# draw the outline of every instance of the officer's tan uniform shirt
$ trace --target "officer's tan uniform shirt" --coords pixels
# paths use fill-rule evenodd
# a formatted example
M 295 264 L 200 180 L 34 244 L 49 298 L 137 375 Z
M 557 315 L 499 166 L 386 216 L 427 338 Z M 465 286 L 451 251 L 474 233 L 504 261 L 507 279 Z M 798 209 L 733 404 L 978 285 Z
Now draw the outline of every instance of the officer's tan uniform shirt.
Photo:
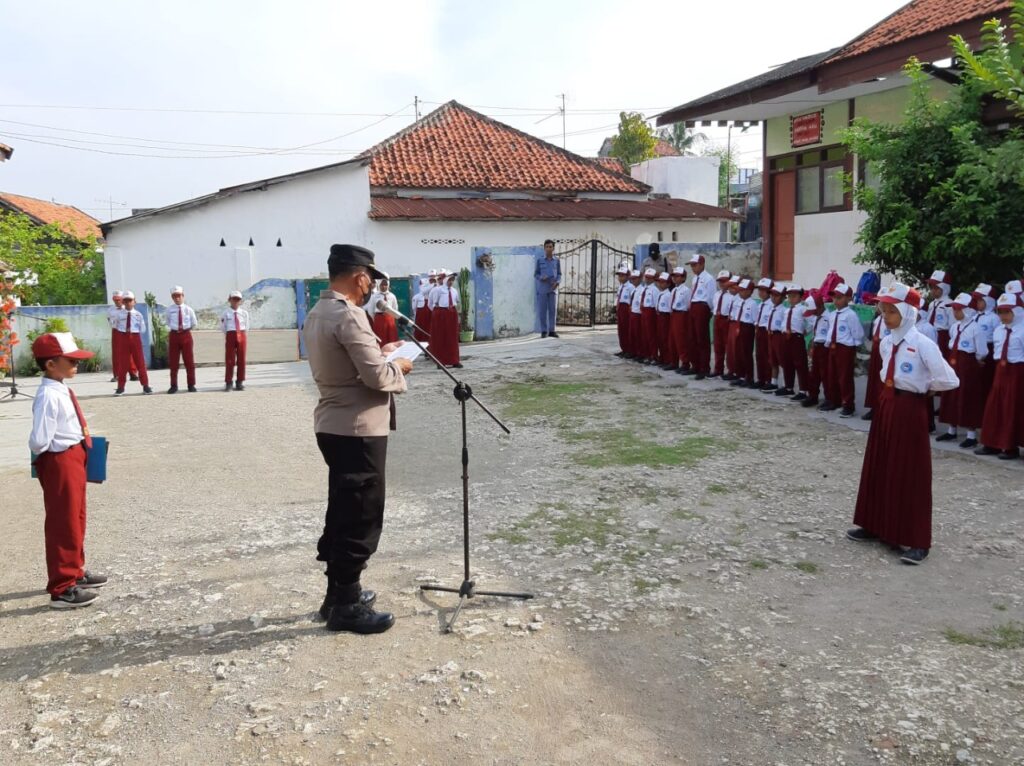
M 342 295 L 330 290 L 323 290 L 317 303 L 307 316 L 303 332 L 312 374 L 321 395 L 314 413 L 315 432 L 349 436 L 387 436 L 391 421 L 391 394 L 407 391 L 407 386 L 403 373 L 392 363 L 386 362 L 364 309 L 349 302 Z

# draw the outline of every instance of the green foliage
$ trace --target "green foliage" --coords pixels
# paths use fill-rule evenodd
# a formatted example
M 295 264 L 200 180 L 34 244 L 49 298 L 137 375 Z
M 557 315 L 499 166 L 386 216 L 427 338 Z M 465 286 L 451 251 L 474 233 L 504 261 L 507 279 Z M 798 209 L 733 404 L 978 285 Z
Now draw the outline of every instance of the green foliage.
M 460 315 L 460 330 L 468 332 L 473 329 L 469 322 L 470 300 L 470 287 L 471 275 L 470 270 L 466 267 L 462 267 L 457 278 L 457 287 L 459 295 L 460 305 L 459 309 Z
M 934 269 L 946 269 L 953 273 L 957 288 L 970 289 L 980 282 L 1000 283 L 1018 276 L 1024 257 L 1024 240 L 1017 232 L 1017 223 L 1024 219 L 1024 136 L 1019 129 L 1002 134 L 991 133 L 981 122 L 982 89 L 970 82 L 961 83 L 945 101 L 934 99 L 919 62 L 911 60 L 905 69 L 912 82 L 904 120 L 896 126 L 859 119 L 843 134 L 843 142 L 864 161 L 879 180 L 877 189 L 861 184 L 854 191 L 856 203 L 868 216 L 857 237 L 863 249 L 857 260 L 913 284 L 923 283 Z
M 151 352 L 151 369 L 161 369 L 167 367 L 168 355 L 168 331 L 163 314 L 157 307 L 155 295 L 147 291 L 144 295 L 145 302 L 149 309 L 152 347 Z
M 974 52 L 961 35 L 951 37 L 953 49 L 957 57 L 965 66 L 967 76 L 982 87 L 984 91 L 1008 102 L 1008 109 L 1024 118 L 1024 0 L 1015 0 L 1010 16 L 1010 27 L 1013 35 L 1008 37 L 1007 30 L 998 19 L 987 20 L 982 27 L 982 51 Z
M 700 156 L 709 156 L 716 157 L 720 160 L 718 176 L 719 204 L 724 207 L 728 205 L 729 195 L 729 180 L 736 172 L 739 166 L 739 156 L 736 146 L 730 147 L 706 147 Z
M 93 239 L 82 241 L 68 236 L 55 225 L 38 225 L 26 216 L 18 213 L 2 213 L 0 217 L 0 261 L 7 262 L 18 277 L 13 290 L 25 305 L 71 305 L 105 303 L 106 297 L 103 256 Z
M 691 128 L 687 128 L 684 122 L 676 122 L 669 128 L 664 128 L 658 132 L 657 136 L 671 145 L 683 155 L 695 155 L 697 146 L 708 140 L 707 134 L 697 133 Z
M 618 132 L 613 136 L 610 156 L 618 158 L 628 166 L 654 157 L 657 137 L 640 112 L 621 112 Z
M 1010 650 L 1024 648 L 1024 625 L 1014 622 L 1008 623 L 984 630 L 981 634 L 969 634 L 960 632 L 950 628 L 943 632 L 949 643 L 995 649 L 1006 649 Z
M 41 335 L 49 333 L 71 332 L 65 319 L 58 317 L 53 317 L 46 319 L 41 328 L 28 331 L 26 336 L 29 347 Z M 82 349 L 95 351 L 95 356 L 89 359 L 80 361 L 79 366 L 79 372 L 95 372 L 101 370 L 101 357 L 99 352 L 89 348 L 79 337 L 74 337 L 76 345 Z M 32 377 L 41 375 L 41 371 L 30 353 L 23 355 L 16 369 L 17 377 Z

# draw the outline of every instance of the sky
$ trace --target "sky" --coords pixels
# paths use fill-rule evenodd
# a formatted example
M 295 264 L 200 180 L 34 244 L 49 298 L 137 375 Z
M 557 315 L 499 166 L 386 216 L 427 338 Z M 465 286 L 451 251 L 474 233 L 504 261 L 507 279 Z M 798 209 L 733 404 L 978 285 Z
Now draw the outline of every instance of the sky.
M 126 216 L 131 208 L 158 207 L 242 183 L 345 160 L 413 123 L 415 97 L 423 115 L 452 99 L 560 146 L 562 142 L 561 94 L 565 95 L 566 148 L 586 156 L 595 156 L 604 137 L 614 134 L 620 111 L 639 111 L 648 117 L 801 56 L 842 45 L 904 4 L 901 0 L 822 1 L 810 16 L 805 0 L 734 0 L 728 3 L 649 0 L 641 4 L 609 0 L 508 0 L 500 3 L 465 0 L 427 0 L 379 2 L 232 0 L 100 0 L 77 2 L 0 0 L 0 141 L 16 148 L 12 160 L 0 164 L 0 190 L 75 205 L 102 221 Z M 733 137 L 742 167 L 760 165 L 761 134 L 759 127 Z M 724 129 L 706 130 L 713 144 L 725 145 Z

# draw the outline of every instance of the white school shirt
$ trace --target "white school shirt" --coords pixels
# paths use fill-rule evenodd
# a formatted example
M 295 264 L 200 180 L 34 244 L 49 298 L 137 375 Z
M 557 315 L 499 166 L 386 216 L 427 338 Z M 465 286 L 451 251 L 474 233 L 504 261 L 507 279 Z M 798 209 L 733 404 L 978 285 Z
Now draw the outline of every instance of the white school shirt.
M 653 283 L 643 285 L 639 288 L 641 293 L 641 306 L 644 308 L 657 308 L 657 295 L 658 291 L 656 285 Z
M 123 308 L 117 311 L 117 315 L 115 319 L 114 329 L 121 332 L 128 332 L 128 322 L 130 321 L 131 334 L 140 334 L 144 332 L 146 328 L 146 323 L 142 315 L 138 310 L 134 309 L 130 311 L 131 316 L 129 321 L 129 314 L 128 310 Z
M 84 433 L 72 402 L 69 390 L 63 382 L 43 377 L 37 390 L 32 405 L 33 423 L 29 438 L 29 446 L 32 453 L 36 455 L 46 452 L 60 453 L 83 441 Z
M 732 299 L 730 303 L 729 315 L 730 321 L 739 321 L 740 316 L 743 306 L 743 299 L 738 294 L 730 296 Z
M 1004 344 L 1008 331 L 1010 337 L 1009 342 L 1006 346 L 1006 355 L 1005 360 L 1010 363 L 1019 363 L 1024 362 L 1024 322 L 1018 322 L 1008 326 L 1001 323 L 995 330 L 993 334 L 993 357 L 997 366 L 1003 359 L 1003 352 Z
M 117 317 L 119 316 L 119 312 L 123 309 L 120 309 L 115 305 L 108 307 L 107 314 L 108 323 L 112 329 L 116 326 Z
M 428 296 L 426 292 L 420 290 L 412 299 L 412 307 L 414 311 L 427 306 Z
M 397 299 L 392 292 L 384 293 L 374 291 L 369 301 L 364 308 L 371 318 L 378 312 L 376 308 L 378 301 L 383 299 L 387 305 L 397 312 L 398 308 Z
M 987 344 L 984 340 L 983 334 L 977 322 L 977 315 L 963 321 L 956 321 L 950 330 L 949 350 L 953 353 L 960 351 L 975 355 L 980 362 L 986 359 L 988 350 Z
M 828 344 L 829 332 L 831 324 L 830 317 L 834 312 L 823 312 L 820 316 L 808 313 L 805 317 L 807 324 L 807 332 L 813 334 L 813 343 L 818 344 Z
M 980 312 L 977 316 L 977 321 L 979 328 L 980 337 L 978 341 L 979 345 L 984 341 L 987 346 L 991 346 L 993 341 L 993 333 L 996 327 L 1000 322 L 998 317 L 994 311 Z
M 173 304 L 165 310 L 165 321 L 169 330 L 176 331 L 180 329 L 187 330 L 193 329 L 198 325 L 196 315 L 192 308 L 184 304 L 181 305 Z M 182 323 L 179 327 L 179 315 Z
M 949 330 L 954 321 L 951 307 L 953 301 L 945 297 L 931 302 L 926 312 L 926 320 L 938 331 Z
M 447 309 L 451 307 L 459 308 L 459 298 L 458 291 L 454 286 L 450 287 L 444 286 L 437 286 L 430 291 L 429 298 L 429 307 L 433 310 L 437 308 Z
M 786 310 L 783 322 L 783 331 L 787 331 L 799 334 L 804 334 L 804 318 L 805 310 L 801 302 Z
M 659 290 L 657 302 L 657 309 L 659 313 L 671 313 L 672 309 L 672 292 L 669 288 L 664 290 Z
M 236 330 L 235 319 L 237 315 L 237 329 L 240 331 L 248 331 L 249 327 L 249 315 L 247 310 L 241 309 L 235 310 L 228 308 L 222 314 L 219 321 L 221 329 L 224 333 Z
M 779 304 L 772 303 L 769 312 L 769 319 L 770 321 L 769 328 L 771 332 L 780 332 L 784 330 L 787 313 L 786 308 L 781 301 Z
M 631 299 L 631 313 L 638 314 L 642 313 L 641 309 L 643 293 L 643 284 L 639 285 L 634 285 L 634 288 Z
M 770 310 L 773 305 L 770 300 L 762 301 L 758 298 L 758 304 L 756 320 L 756 327 L 768 329 L 771 312 Z
M 834 337 L 837 344 L 855 347 L 859 347 L 864 339 L 864 332 L 863 327 L 857 314 L 848 306 L 830 313 L 827 331 L 827 343 L 831 344 Z
M 617 303 L 631 304 L 632 302 L 633 294 L 636 288 L 632 283 L 627 280 L 627 281 L 619 286 L 617 297 Z
M 893 374 L 895 388 L 919 394 L 952 390 L 959 386 L 959 380 L 953 369 L 943 357 L 936 344 L 918 331 L 916 326 L 909 330 L 897 348 Z M 879 375 L 884 385 L 894 345 L 892 335 L 881 338 L 880 349 L 882 363 Z
M 916 324 L 916 327 L 920 333 L 934 342 L 937 343 L 938 339 L 936 328 L 927 321 L 923 314 L 921 314 Z
M 687 312 L 690 307 L 692 299 L 692 292 L 688 286 L 684 283 L 674 287 L 672 291 L 672 302 L 671 306 L 673 311 Z
M 715 282 L 712 278 L 705 270 L 699 274 L 695 274 L 691 289 L 691 302 L 701 302 L 707 304 L 709 308 L 713 308 L 713 302 L 715 291 Z
M 712 315 L 728 317 L 730 314 L 732 306 L 732 300 L 733 296 L 726 290 L 715 290 L 712 308 Z
M 758 305 L 753 296 L 745 299 L 740 298 L 740 309 L 738 318 L 741 323 L 754 325 L 755 323 Z

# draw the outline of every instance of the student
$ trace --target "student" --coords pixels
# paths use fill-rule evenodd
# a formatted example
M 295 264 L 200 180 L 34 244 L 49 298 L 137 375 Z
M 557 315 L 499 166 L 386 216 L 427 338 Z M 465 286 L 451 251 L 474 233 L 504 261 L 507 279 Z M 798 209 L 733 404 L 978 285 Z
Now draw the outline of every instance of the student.
M 725 372 L 722 376 L 723 381 L 735 382 L 737 378 L 737 348 L 740 326 L 739 316 L 742 308 L 743 301 L 739 296 L 739 284 L 741 279 L 739 275 L 731 275 L 728 284 L 728 290 L 730 298 L 729 318 L 725 354 Z
M 728 270 L 721 270 L 716 277 L 718 288 L 714 295 L 713 306 L 713 325 L 714 367 L 713 372 L 709 377 L 714 378 L 723 376 L 725 369 L 726 351 L 728 343 L 729 326 L 732 303 L 732 295 L 729 290 L 729 282 L 732 276 Z
M 165 322 L 169 330 L 168 341 L 168 363 L 170 375 L 170 387 L 166 393 L 171 394 L 177 393 L 179 364 L 183 359 L 186 372 L 187 387 L 189 392 L 196 392 L 196 371 L 194 359 L 194 346 L 192 331 L 197 325 L 197 318 L 193 309 L 184 303 L 184 292 L 182 286 L 174 286 L 171 291 L 172 305 L 165 310 Z
M 769 349 L 769 357 L 772 379 L 770 385 L 761 390 L 766 393 L 776 393 L 786 387 L 778 384 L 779 377 L 785 354 L 785 333 L 786 307 L 783 302 L 786 288 L 785 283 L 777 282 L 770 289 L 770 305 L 768 324 L 770 340 Z
M 1024 445 L 1024 402 L 1021 398 L 1024 369 L 1024 311 L 1019 296 L 1011 293 L 1004 293 L 997 302 L 997 313 L 1000 323 L 993 332 L 994 365 L 995 369 L 993 383 L 986 402 L 981 433 L 982 446 L 975 450 L 975 454 L 984 455 L 998 454 L 999 459 L 1007 460 L 1019 458 L 1019 447 Z
M 852 286 L 841 283 L 833 289 L 832 298 L 836 310 L 829 315 L 828 340 L 828 385 L 826 393 L 826 401 L 818 409 L 827 410 L 841 407 L 840 417 L 849 418 L 855 414 L 855 394 L 854 381 L 856 353 L 864 338 L 863 327 L 857 314 L 849 307 L 854 293 Z
M 740 306 L 738 313 L 738 328 L 736 336 L 734 353 L 736 379 L 730 384 L 739 387 L 755 387 L 754 378 L 754 349 L 757 313 L 759 306 L 753 295 L 754 283 L 749 278 L 743 278 L 738 284 L 738 294 L 736 299 Z
M 371 294 L 371 298 L 366 308 L 371 318 L 371 327 L 381 346 L 399 341 L 397 326 L 393 315 L 377 310 L 377 303 L 382 300 L 395 311 L 399 310 L 396 296 L 389 292 L 390 280 L 385 271 L 385 277 L 379 280 L 377 290 Z
M 632 298 L 635 287 L 629 282 L 630 270 L 627 264 L 621 264 L 615 273 L 619 286 L 616 298 L 616 322 L 620 351 L 615 355 L 624 358 L 630 358 L 631 356 L 629 317 Z
M 756 286 L 756 291 L 758 304 L 755 314 L 755 356 L 756 388 L 763 390 L 770 385 L 771 371 L 769 348 L 770 342 L 769 324 L 771 303 L 770 298 L 770 291 L 774 281 L 766 277 L 759 280 Z
M 143 354 L 141 338 L 146 329 L 146 323 L 140 312 L 135 309 L 135 297 L 131 291 L 125 291 L 122 296 L 122 307 L 118 313 L 115 326 L 115 344 L 114 353 L 117 360 L 114 367 L 118 370 L 115 396 L 123 395 L 125 388 L 125 379 L 133 362 L 138 371 L 138 379 L 142 384 L 144 394 L 153 394 L 152 389 L 149 385 L 148 373 Z
M 631 348 L 631 359 L 640 363 L 645 361 L 645 350 L 642 321 L 642 303 L 644 287 L 641 281 L 641 271 L 634 269 L 630 275 L 630 281 L 634 288 L 632 294 L 630 306 L 630 316 L 629 333 Z
M 414 313 L 413 320 L 416 326 L 413 334 L 415 339 L 423 343 L 429 340 L 431 314 L 428 303 L 428 296 L 436 275 L 436 270 L 431 270 L 431 275 L 428 280 L 420 280 L 420 286 L 411 300 Z
M 438 284 L 430 293 L 429 302 L 431 313 L 431 350 L 440 363 L 448 367 L 461 368 L 459 341 L 459 295 L 454 286 L 455 273 L 440 269 L 438 275 Z
M 684 267 L 678 266 L 673 269 L 671 277 L 673 287 L 671 291 L 671 310 L 670 329 L 679 361 L 679 365 L 675 372 L 682 375 L 689 375 L 694 374 L 691 359 L 691 326 L 689 315 L 692 299 L 692 293 L 689 287 L 685 284 L 686 276 L 686 271 Z
M 242 293 L 236 290 L 230 293 L 229 300 L 230 308 L 225 310 L 220 317 L 220 327 L 225 336 L 225 391 L 230 391 L 237 363 L 237 374 L 234 385 L 236 391 L 243 391 L 246 369 L 247 335 L 250 324 L 248 311 L 240 308 L 242 301 Z
M 804 407 L 810 407 L 819 404 L 819 390 L 828 403 L 829 359 L 829 350 L 828 346 L 830 319 L 831 314 L 826 315 L 824 299 L 818 294 L 813 294 L 805 300 L 805 311 L 806 333 L 811 336 L 810 362 L 807 397 L 800 403 Z
M 925 313 L 926 321 L 934 328 L 936 335 L 935 341 L 944 354 L 949 347 L 950 329 L 952 322 L 951 302 L 950 298 L 951 286 L 951 280 L 948 272 L 936 269 L 928 280 L 928 284 L 931 300 Z
M 994 376 L 993 351 L 993 335 L 995 328 L 1001 323 L 995 311 L 996 303 L 991 285 L 980 283 L 971 294 L 975 301 L 974 306 L 977 312 L 977 322 L 979 330 L 978 344 L 980 348 L 984 344 L 985 358 L 982 370 L 981 392 L 986 401 L 992 386 Z
M 859 542 L 879 540 L 890 545 L 907 547 L 899 559 L 906 564 L 915 565 L 923 562 L 931 547 L 932 485 L 931 445 L 928 436 L 929 392 L 955 389 L 960 382 L 936 345 L 915 328 L 922 299 L 917 291 L 902 284 L 896 284 L 880 296 L 884 322 L 892 333 L 881 340 L 883 384 L 872 421 L 865 452 L 854 518 L 855 528 L 847 532 L 847 538 Z
M 93 357 L 94 353 L 78 349 L 71 333 L 46 333 L 36 338 L 32 345 L 32 353 L 43 375 L 32 404 L 33 422 L 29 442 L 38 479 L 42 489 L 45 512 L 44 533 L 50 604 L 51 608 L 64 609 L 88 606 L 97 597 L 93 590 L 106 584 L 107 577 L 85 571 L 84 546 L 86 515 L 87 450 L 93 445 L 86 421 L 74 392 L 67 387 L 66 381 L 76 376 L 79 361 Z
M 122 308 L 122 291 L 117 290 L 112 293 L 112 299 L 113 305 L 108 307 L 107 312 L 108 323 L 111 331 L 111 352 L 112 376 L 109 382 L 116 382 L 117 378 L 119 359 L 115 353 L 116 335 L 115 327 L 119 313 Z
M 652 268 L 646 268 L 644 272 L 644 283 L 641 293 L 641 343 L 642 363 L 652 365 L 657 364 L 657 298 L 658 292 L 656 282 L 657 272 Z
M 881 359 L 880 348 L 881 338 L 890 333 L 882 320 L 881 309 L 875 294 L 869 294 L 864 297 L 864 303 L 875 306 L 877 315 L 873 321 L 871 333 L 872 343 L 868 367 L 864 405 L 866 411 L 862 416 L 862 420 L 870 421 L 873 417 L 873 410 L 877 403 L 877 399 L 881 384 L 879 377 L 881 372 Z
M 657 331 L 658 353 L 657 359 L 662 369 L 668 370 L 673 369 L 678 365 L 678 357 L 671 333 L 672 294 L 669 284 L 670 277 L 668 272 L 661 272 L 657 278 Z
M 984 415 L 985 398 L 982 394 L 982 366 L 987 355 L 987 344 L 980 342 L 981 333 L 977 320 L 977 312 L 972 307 L 972 297 L 966 293 L 960 293 L 950 305 L 955 321 L 952 326 L 947 358 L 960 380 L 959 388 L 941 393 L 940 410 L 940 421 L 947 424 L 947 432 L 936 437 L 937 442 L 951 441 L 957 439 L 957 429 L 962 426 L 967 429 L 966 438 L 958 445 L 965 449 L 977 446 L 977 429 L 981 426 Z
M 701 254 L 694 254 L 688 261 L 694 276 L 690 286 L 691 290 L 690 316 L 691 366 L 694 370 L 696 380 L 703 380 L 710 373 L 710 354 L 711 350 L 710 329 L 714 296 L 714 282 L 705 271 L 705 257 Z
M 783 348 L 782 361 L 784 381 L 784 388 L 775 392 L 777 396 L 790 396 L 792 401 L 801 401 L 806 398 L 807 382 L 807 350 L 805 336 L 804 308 L 803 304 L 804 292 L 798 283 L 790 283 L 785 290 L 789 307 L 786 311 L 783 332 Z M 793 391 L 795 382 L 797 389 Z M 801 393 L 805 394 L 802 398 Z

